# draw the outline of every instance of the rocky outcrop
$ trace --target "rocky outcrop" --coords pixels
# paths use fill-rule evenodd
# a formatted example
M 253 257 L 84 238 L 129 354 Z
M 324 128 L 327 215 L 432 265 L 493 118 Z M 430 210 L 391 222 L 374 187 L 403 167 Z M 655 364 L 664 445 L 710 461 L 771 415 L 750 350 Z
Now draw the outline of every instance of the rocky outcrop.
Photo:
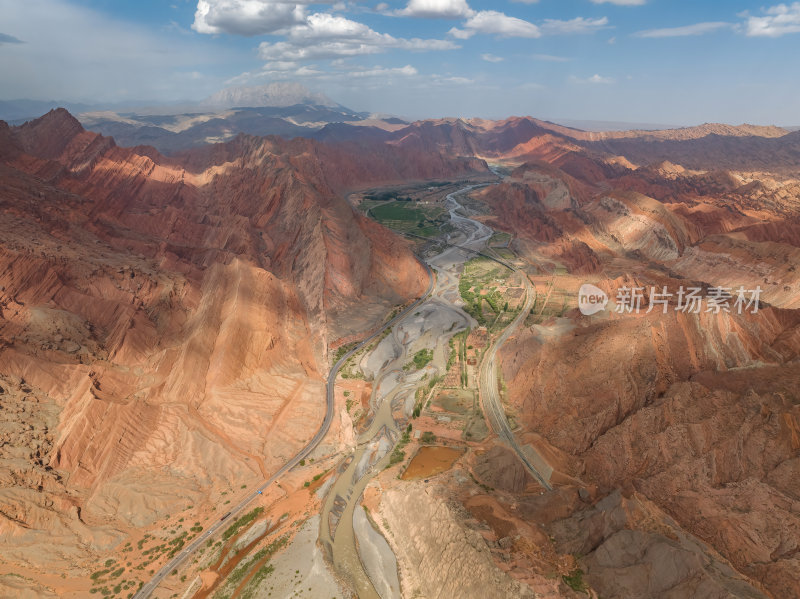
M 744 129 L 740 131 L 686 131 L 676 137 L 636 135 L 610 136 L 594 143 L 555 129 L 589 149 L 543 163 L 534 160 L 517 168 L 505 182 L 476 195 L 493 214 L 486 220 L 514 235 L 513 246 L 524 259 L 537 287 L 537 308 L 522 331 L 504 345 L 501 358 L 510 407 L 525 430 L 534 433 L 540 454 L 558 456 L 555 479 L 573 487 L 584 486 L 584 500 L 622 492 L 641 509 L 660 511 L 676 531 L 652 533 L 640 516 L 582 546 L 565 544 L 560 550 L 592 554 L 581 562 L 599 596 L 799 596 L 800 590 L 788 573 L 797 568 L 800 513 L 796 480 L 798 413 L 795 398 L 800 342 L 797 221 L 800 216 L 797 181 L 785 172 L 795 135 Z M 681 287 L 762 290 L 757 313 L 702 311 L 696 314 L 678 312 L 674 295 L 666 310 L 647 311 L 651 286 L 660 291 L 665 285 L 673 294 Z M 600 286 L 612 300 L 604 314 L 584 318 L 577 309 L 577 290 L 586 281 Z M 614 313 L 614 300 L 622 287 L 643 287 L 644 297 L 640 314 Z M 617 143 L 652 153 L 650 166 L 638 167 L 611 158 Z M 750 148 L 783 147 L 769 158 L 764 152 L 748 164 L 746 153 Z M 686 164 L 680 155 L 662 156 L 662 149 L 694 148 Z M 584 515 L 574 521 L 593 528 L 594 519 Z M 524 490 L 504 487 L 504 492 L 524 497 Z M 494 470 L 482 464 L 479 471 L 488 477 Z M 581 536 L 561 529 L 557 537 Z M 531 519 L 541 518 L 542 510 L 531 510 Z M 717 161 L 722 147 L 732 153 Z M 502 472 L 500 455 L 493 461 Z M 729 170 L 734 163 L 747 170 Z
M 766 599 L 767 595 L 738 573 L 722 558 L 686 533 L 669 517 L 664 514 L 652 503 L 637 495 L 627 498 L 616 491 L 590 508 L 548 526 L 561 552 L 581 555 L 581 564 L 586 570 L 586 580 L 602 597 L 624 597 L 634 599 L 654 599 L 684 597 L 716 599 L 727 598 Z
M 462 174 L 478 162 L 419 156 L 398 167 L 392 152 L 362 160 L 355 145 L 350 155 L 303 139 L 296 142 L 243 136 L 231 142 L 167 159 L 151 148 L 120 148 L 112 140 L 84 130 L 66 111 L 56 110 L 19 128 L 0 127 L 0 228 L 0 387 L 20 389 L 18 416 L 24 421 L 34 397 L 43 407 L 44 429 L 33 418 L 7 439 L 13 453 L 0 459 L 36 460 L 36 465 L 16 467 L 3 492 L 4 509 L 0 515 L 4 554 L 28 570 L 42 564 L 51 572 L 93 561 L 94 552 L 107 550 L 127 534 L 187 505 L 201 505 L 209 495 L 270 475 L 316 432 L 324 413 L 324 381 L 330 340 L 373 327 L 375 318 L 424 290 L 428 275 L 404 242 L 356 213 L 337 192 L 342 189 L 398 177 Z M 362 161 L 376 169 L 366 177 Z M 26 446 L 35 456 L 16 455 Z
M 451 505 L 443 491 L 421 483 L 407 483 L 400 489 L 387 489 L 381 497 L 381 516 L 385 519 L 389 542 L 398 560 L 404 596 L 429 598 L 449 596 L 480 596 L 490 589 L 496 596 L 507 597 L 533 598 L 534 594 L 527 586 L 513 579 L 496 567 L 486 542 L 477 531 L 468 529 L 451 510 Z
M 482 483 L 499 490 L 519 493 L 525 490 L 527 486 L 533 482 L 533 478 L 523 465 L 517 456 L 510 449 L 497 445 L 476 457 L 473 467 L 475 474 Z
M 795 474 L 800 446 L 800 410 L 779 390 L 797 382 L 797 373 L 779 369 L 748 376 L 748 383 L 727 381 L 726 388 L 736 387 L 737 391 L 718 389 L 719 374 L 701 378 L 702 383 L 675 385 L 662 399 L 643 409 L 601 437 L 586 455 L 586 474 L 607 488 L 630 484 L 654 501 L 695 534 L 728 558 L 739 571 L 759 581 L 777 597 L 798 596 L 800 588 L 789 574 L 798 568 L 797 553 L 800 543 L 800 527 L 798 520 L 800 491 Z M 671 442 L 677 438 L 686 439 L 684 443 Z

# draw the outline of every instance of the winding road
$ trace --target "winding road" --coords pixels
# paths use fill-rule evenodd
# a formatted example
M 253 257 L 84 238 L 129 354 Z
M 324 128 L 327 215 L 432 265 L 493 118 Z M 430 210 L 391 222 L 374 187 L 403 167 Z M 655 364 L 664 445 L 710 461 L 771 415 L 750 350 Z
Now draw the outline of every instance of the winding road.
M 432 270 L 424 261 L 419 260 L 429 275 L 429 284 L 425 293 L 411 305 L 382 326 L 375 332 L 345 354 L 334 364 L 329 373 L 326 386 L 326 412 L 322 423 L 317 432 L 303 449 L 287 462 L 270 478 L 226 512 L 224 516 L 206 529 L 179 553 L 157 571 L 149 581 L 143 585 L 135 595 L 133 599 L 147 599 L 164 579 L 175 569 L 179 567 L 210 538 L 230 524 L 240 514 L 257 501 L 265 490 L 312 452 L 328 433 L 334 416 L 336 378 L 341 367 L 354 355 L 412 312 L 426 300 L 434 288 L 435 278 Z
M 458 214 L 458 210 L 464 208 L 457 201 L 457 197 L 480 186 L 469 186 L 446 197 L 450 207 L 451 223 L 467 236 L 467 240 L 460 244 L 451 243 L 449 238 L 440 242 L 456 250 L 460 250 L 482 256 L 520 274 L 526 290 L 526 300 L 520 312 L 483 356 L 479 372 L 479 392 L 486 416 L 491 429 L 514 450 L 523 464 L 545 490 L 553 490 L 549 480 L 550 468 L 546 461 L 533 447 L 529 446 L 527 452 L 518 443 L 508 422 L 498 388 L 497 363 L 497 353 L 502 346 L 517 330 L 524 321 L 533 306 L 536 296 L 536 292 L 526 273 L 504 261 L 483 251 L 487 241 L 494 232 L 483 223 Z M 466 232 L 472 229 L 471 233 Z
M 526 300 L 520 312 L 499 337 L 486 352 L 481 363 L 479 373 L 479 392 L 491 429 L 513 449 L 521 461 L 542 487 L 549 491 L 553 489 L 548 480 L 549 475 L 545 475 L 541 470 L 546 464 L 545 460 L 531 447 L 527 454 L 516 440 L 506 417 L 498 389 L 497 360 L 497 352 L 502 346 L 516 331 L 520 324 L 524 322 L 533 305 L 536 296 L 535 289 L 524 272 L 518 271 L 521 275 L 526 288 Z M 539 462 L 540 466 L 534 465 L 534 461 Z
M 210 538 L 227 527 L 242 513 L 258 501 L 261 493 L 314 451 L 329 431 L 334 416 L 335 398 L 335 385 L 339 370 L 354 355 L 419 308 L 434 292 L 436 280 L 431 266 L 435 267 L 442 281 L 441 299 L 451 302 L 461 298 L 457 290 L 457 275 L 451 272 L 454 265 L 462 263 L 464 259 L 457 257 L 460 252 L 478 254 L 498 262 L 507 268 L 521 273 L 526 289 L 526 300 L 519 314 L 484 354 L 479 373 L 479 391 L 485 414 L 493 431 L 514 450 L 524 465 L 545 489 L 550 490 L 549 475 L 542 472 L 550 467 L 530 446 L 527 452 L 519 445 L 507 420 L 498 389 L 497 366 L 497 352 L 516 331 L 531 309 L 535 299 L 535 290 L 524 272 L 484 252 L 487 241 L 494 231 L 482 223 L 457 213 L 464 208 L 456 198 L 482 185 L 472 185 L 448 195 L 446 199 L 451 223 L 457 231 L 460 243 L 451 243 L 451 234 L 439 242 L 449 247 L 427 262 L 419 260 L 429 275 L 429 284 L 425 293 L 411 305 L 386 323 L 340 358 L 329 371 L 326 387 L 326 412 L 321 426 L 304 448 L 288 461 L 270 478 L 243 499 L 220 519 L 210 526 L 161 568 L 135 595 L 133 599 L 147 599 L 173 570 L 179 567 Z M 375 592 L 367 581 L 369 591 Z

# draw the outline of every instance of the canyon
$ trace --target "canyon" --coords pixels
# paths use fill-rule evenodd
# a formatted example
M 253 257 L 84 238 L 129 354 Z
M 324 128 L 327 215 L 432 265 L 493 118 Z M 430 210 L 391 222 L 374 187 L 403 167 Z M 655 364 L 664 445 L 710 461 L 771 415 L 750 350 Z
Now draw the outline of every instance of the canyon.
M 427 276 L 404 243 L 354 212 L 333 189 L 371 181 L 458 175 L 482 167 L 479 161 L 442 158 L 415 162 L 403 151 L 328 160 L 322 167 L 316 154 L 327 151 L 311 142 L 246 137 L 170 160 L 149 148 L 121 149 L 112 140 L 84 130 L 67 111 L 57 110 L 20 127 L 0 126 L 3 188 L 2 304 L 0 371 L 5 424 L 2 537 L 4 559 L 29 572 L 74 574 L 126 537 L 190 506 L 210 505 L 220 494 L 267 475 L 311 437 L 324 412 L 323 393 L 329 347 L 340 336 L 370 329 L 392 306 L 424 291 Z
M 292 139 L 239 133 L 222 143 L 170 145 L 168 156 L 149 146 L 121 147 L 60 109 L 16 127 L 0 122 L 0 399 L 1 424 L 0 594 L 12 596 L 131 596 L 202 530 L 230 516 L 231 526 L 168 575 L 152 596 L 251 596 L 275 588 L 286 595 L 412 597 L 460 596 L 579 597 L 800 597 L 800 274 L 800 185 L 796 134 L 776 127 L 712 125 L 667 131 L 585 132 L 536 119 L 331 122 Z M 760 300 L 750 311 L 680 311 L 673 295 L 662 309 L 645 310 L 656 289 L 760 289 Z M 265 490 L 256 510 L 231 515 L 229 509 L 298 454 L 323 423 L 330 366 L 372 333 L 379 335 L 334 370 L 334 422 L 314 452 Z M 581 314 L 577 296 L 582 283 L 591 283 L 612 299 L 607 310 L 592 316 Z M 496 384 L 512 442 L 500 435 L 488 412 L 485 384 Z M 645 311 L 616 310 L 629 288 L 642 288 Z M 497 363 L 497 381 L 479 382 L 481 366 L 486 359 Z M 450 453 L 435 469 L 424 456 L 432 448 Z M 519 324 L 495 353 L 489 350 L 519 316 Z

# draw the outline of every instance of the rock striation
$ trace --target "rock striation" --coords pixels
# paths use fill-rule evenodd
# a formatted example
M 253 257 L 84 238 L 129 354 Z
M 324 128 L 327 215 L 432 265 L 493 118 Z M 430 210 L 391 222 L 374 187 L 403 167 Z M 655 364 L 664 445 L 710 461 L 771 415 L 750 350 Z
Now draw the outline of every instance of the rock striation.
M 167 514 L 204 504 L 212 495 L 270 475 L 315 433 L 323 417 L 329 344 L 340 336 L 373 328 L 375 316 L 423 292 L 428 275 L 403 241 L 357 213 L 340 195 L 343 190 L 397 179 L 460 176 L 486 166 L 480 161 L 353 146 L 347 151 L 311 141 L 241 136 L 232 141 L 166 158 L 150 147 L 121 148 L 111 139 L 85 130 L 66 110 L 55 110 L 18 128 L 0 123 L 0 203 L 0 397 L 9 422 L 0 453 L 4 468 L 0 516 L 4 560 L 32 571 L 71 572 Z

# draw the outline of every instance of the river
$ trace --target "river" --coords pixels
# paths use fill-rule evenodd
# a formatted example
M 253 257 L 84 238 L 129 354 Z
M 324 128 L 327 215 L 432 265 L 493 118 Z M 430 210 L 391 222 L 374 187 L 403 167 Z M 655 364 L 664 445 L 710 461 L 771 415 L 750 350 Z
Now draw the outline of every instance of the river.
M 371 529 L 360 505 L 360 498 L 369 481 L 389 463 L 391 450 L 404 431 L 414 407 L 416 389 L 434 376 L 444 373 L 449 352 L 449 338 L 477 323 L 461 309 L 458 281 L 465 262 L 473 256 L 470 252 L 454 247 L 446 247 L 442 252 L 425 260 L 436 273 L 436 283 L 429 298 L 414 312 L 396 324 L 388 335 L 366 354 L 359 363 L 366 376 L 372 377 L 373 391 L 370 401 L 372 420 L 367 430 L 358 437 L 355 452 L 342 461 L 324 501 L 319 536 L 321 543 L 338 574 L 347 582 L 360 599 L 393 599 L 401 597 L 395 558 L 388 544 L 379 533 Z M 491 228 L 462 214 L 464 208 L 457 198 L 481 186 L 471 185 L 448 195 L 445 201 L 453 230 L 442 237 L 445 242 L 475 251 L 482 250 L 493 233 Z M 434 350 L 434 360 L 422 370 L 402 369 L 420 349 Z

